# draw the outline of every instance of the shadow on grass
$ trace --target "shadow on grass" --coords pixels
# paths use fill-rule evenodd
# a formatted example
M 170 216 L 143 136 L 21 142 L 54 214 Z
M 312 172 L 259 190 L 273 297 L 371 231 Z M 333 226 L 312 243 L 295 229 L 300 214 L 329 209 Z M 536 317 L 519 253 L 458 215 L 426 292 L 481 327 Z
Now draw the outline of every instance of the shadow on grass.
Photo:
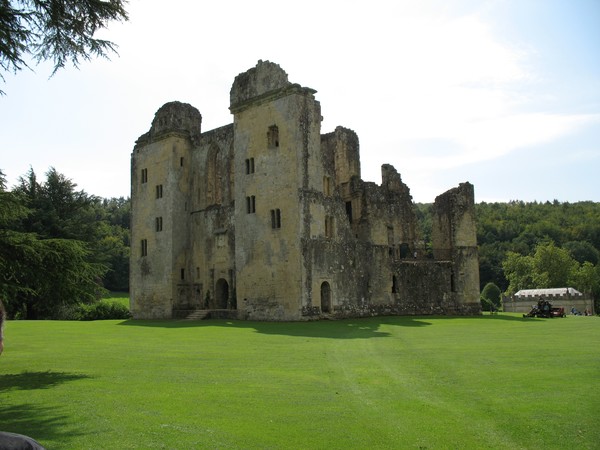
M 74 374 L 62 372 L 56 372 L 46 371 L 44 372 L 23 372 L 19 374 L 6 374 L 0 375 L 0 392 L 13 389 L 20 390 L 29 390 L 50 388 L 66 382 L 89 378 L 89 376 L 80 374 Z
M 22 434 L 31 437 L 43 444 L 44 441 L 52 441 L 66 443 L 64 448 L 68 448 L 67 442 L 74 437 L 82 434 L 73 428 L 72 418 L 57 412 L 56 408 L 35 406 L 31 404 L 24 404 L 20 405 L 0 406 L 0 431 Z
M 63 414 L 55 407 L 44 407 L 34 405 L 34 397 L 31 403 L 6 405 L 6 401 L 0 403 L 0 430 L 29 436 L 43 444 L 44 441 L 50 441 L 66 443 L 75 436 L 80 435 L 73 427 L 72 418 Z M 0 393 L 6 395 L 5 391 L 14 390 L 34 390 L 51 388 L 60 384 L 88 377 L 84 375 L 59 372 L 24 372 L 20 374 L 8 374 L 0 375 Z
M 389 337 L 391 333 L 379 331 L 380 325 L 389 323 L 397 326 L 416 327 L 422 327 L 432 324 L 417 317 L 396 316 L 392 318 L 388 317 L 378 317 L 351 319 L 327 320 L 300 322 L 264 322 L 220 319 L 196 321 L 168 320 L 127 320 L 119 323 L 119 325 L 144 327 L 183 328 L 224 327 L 242 329 L 252 329 L 256 332 L 262 334 L 344 339 L 359 339 Z

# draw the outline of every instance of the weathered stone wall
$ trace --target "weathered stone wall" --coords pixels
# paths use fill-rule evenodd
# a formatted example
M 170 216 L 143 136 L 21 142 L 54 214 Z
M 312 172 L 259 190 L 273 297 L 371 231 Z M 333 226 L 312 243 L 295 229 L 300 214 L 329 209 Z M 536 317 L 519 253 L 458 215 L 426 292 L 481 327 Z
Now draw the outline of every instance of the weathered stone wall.
M 457 304 L 468 305 L 472 308 L 480 308 L 479 291 L 479 267 L 476 237 L 474 205 L 474 189 L 470 183 L 461 183 L 458 187 L 450 190 L 436 198 L 433 209 L 432 232 L 432 238 L 433 254 L 435 259 L 452 261 L 451 291 L 456 299 Z
M 302 200 L 303 192 L 321 188 L 323 174 L 320 161 L 320 107 L 313 97 L 314 91 L 287 83 L 287 76 L 276 64 L 259 62 L 256 68 L 237 77 L 231 91 L 231 110 L 234 114 L 235 141 L 234 146 L 235 174 L 235 191 L 236 256 L 235 263 L 238 304 L 242 317 L 264 320 L 296 320 L 300 317 L 304 277 L 300 239 L 310 233 L 311 219 L 308 207 Z M 253 161 L 254 172 L 247 174 L 247 160 Z
M 187 281 L 185 253 L 190 239 L 188 214 L 190 182 L 191 154 L 193 143 L 199 139 L 201 117 L 199 112 L 190 105 L 172 101 L 157 111 L 150 131 L 139 138 L 132 154 L 132 219 L 131 223 L 132 243 L 130 278 L 131 311 L 135 318 L 155 318 L 170 317 L 174 302 L 180 296 L 190 296 L 186 287 L 182 290 L 177 283 Z

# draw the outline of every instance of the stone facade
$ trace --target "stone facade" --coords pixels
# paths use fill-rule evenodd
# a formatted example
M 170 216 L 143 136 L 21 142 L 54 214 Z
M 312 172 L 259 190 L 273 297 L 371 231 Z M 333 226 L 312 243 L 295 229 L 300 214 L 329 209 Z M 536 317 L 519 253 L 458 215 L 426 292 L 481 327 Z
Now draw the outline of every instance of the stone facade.
M 352 317 L 382 314 L 480 314 L 479 281 L 472 185 L 465 183 L 435 199 L 432 258 L 425 255 L 409 190 L 393 166 L 382 165 L 382 185 L 361 180 L 358 136 L 351 130 L 339 126 L 329 134 L 321 134 L 321 108 L 313 90 L 288 81 L 288 75 L 276 64 L 260 60 L 256 66 L 236 77 L 230 92 L 230 108 L 234 123 L 202 134 L 200 112 L 189 104 L 170 102 L 158 109 L 149 132 L 138 138 L 131 157 L 132 203 L 131 310 L 135 318 L 181 318 L 195 310 L 211 310 L 213 316 L 258 320 L 304 320 L 326 317 Z

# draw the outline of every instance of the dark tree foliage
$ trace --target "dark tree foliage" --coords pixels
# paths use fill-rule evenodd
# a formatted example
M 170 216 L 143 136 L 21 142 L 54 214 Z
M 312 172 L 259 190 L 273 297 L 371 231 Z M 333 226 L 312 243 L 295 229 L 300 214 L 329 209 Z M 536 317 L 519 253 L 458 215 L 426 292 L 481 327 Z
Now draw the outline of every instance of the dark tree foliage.
M 536 202 L 528 203 L 515 201 L 507 203 L 480 203 L 474 206 L 477 216 L 477 237 L 479 248 L 480 278 L 482 287 L 491 282 L 495 283 L 504 292 L 509 290 L 509 281 L 503 265 L 531 259 L 532 266 L 519 278 L 523 288 L 544 287 L 564 287 L 565 282 L 580 290 L 599 295 L 597 284 L 593 279 L 600 259 L 600 203 L 590 202 L 562 203 L 557 201 L 541 203 Z M 559 261 L 565 260 L 553 270 L 542 270 L 542 267 Z M 570 267 L 570 276 L 561 273 L 558 269 Z M 545 264 L 543 249 L 548 253 Z M 510 290 L 518 288 L 514 282 Z M 512 270 L 510 275 L 514 277 L 516 272 Z
M 20 179 L 20 184 L 11 192 L 7 192 L 4 178 L 0 176 L 0 295 L 4 298 L 10 317 L 43 318 L 59 318 L 66 311 L 77 305 L 96 302 L 104 288 L 123 291 L 128 289 L 129 241 L 128 227 L 129 221 L 129 199 L 104 200 L 76 190 L 76 184 L 52 168 L 47 173 L 45 182 L 39 183 L 33 169 Z
M 31 58 L 37 63 L 47 60 L 52 60 L 54 67 L 52 75 L 70 61 L 76 68 L 82 60 L 89 60 L 93 57 L 106 57 L 116 50 L 116 45 L 112 42 L 95 37 L 97 31 L 107 27 L 109 21 L 127 21 L 128 17 L 125 7 L 126 0 L 0 0 L 0 69 L 4 72 L 16 72 L 28 66 L 27 60 Z M 4 78 L 0 72 L 0 78 Z

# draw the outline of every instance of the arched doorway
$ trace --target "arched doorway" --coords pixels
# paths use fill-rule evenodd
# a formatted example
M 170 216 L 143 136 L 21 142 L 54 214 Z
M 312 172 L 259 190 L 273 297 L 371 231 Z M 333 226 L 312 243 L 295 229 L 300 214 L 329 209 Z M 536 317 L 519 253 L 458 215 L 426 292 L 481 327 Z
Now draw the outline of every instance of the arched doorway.
M 321 309 L 322 313 L 331 313 L 331 289 L 329 283 L 326 281 L 321 284 L 320 292 L 321 302 Z
M 219 279 L 216 284 L 215 292 L 216 308 L 219 309 L 228 309 L 229 289 L 229 285 L 225 279 Z

